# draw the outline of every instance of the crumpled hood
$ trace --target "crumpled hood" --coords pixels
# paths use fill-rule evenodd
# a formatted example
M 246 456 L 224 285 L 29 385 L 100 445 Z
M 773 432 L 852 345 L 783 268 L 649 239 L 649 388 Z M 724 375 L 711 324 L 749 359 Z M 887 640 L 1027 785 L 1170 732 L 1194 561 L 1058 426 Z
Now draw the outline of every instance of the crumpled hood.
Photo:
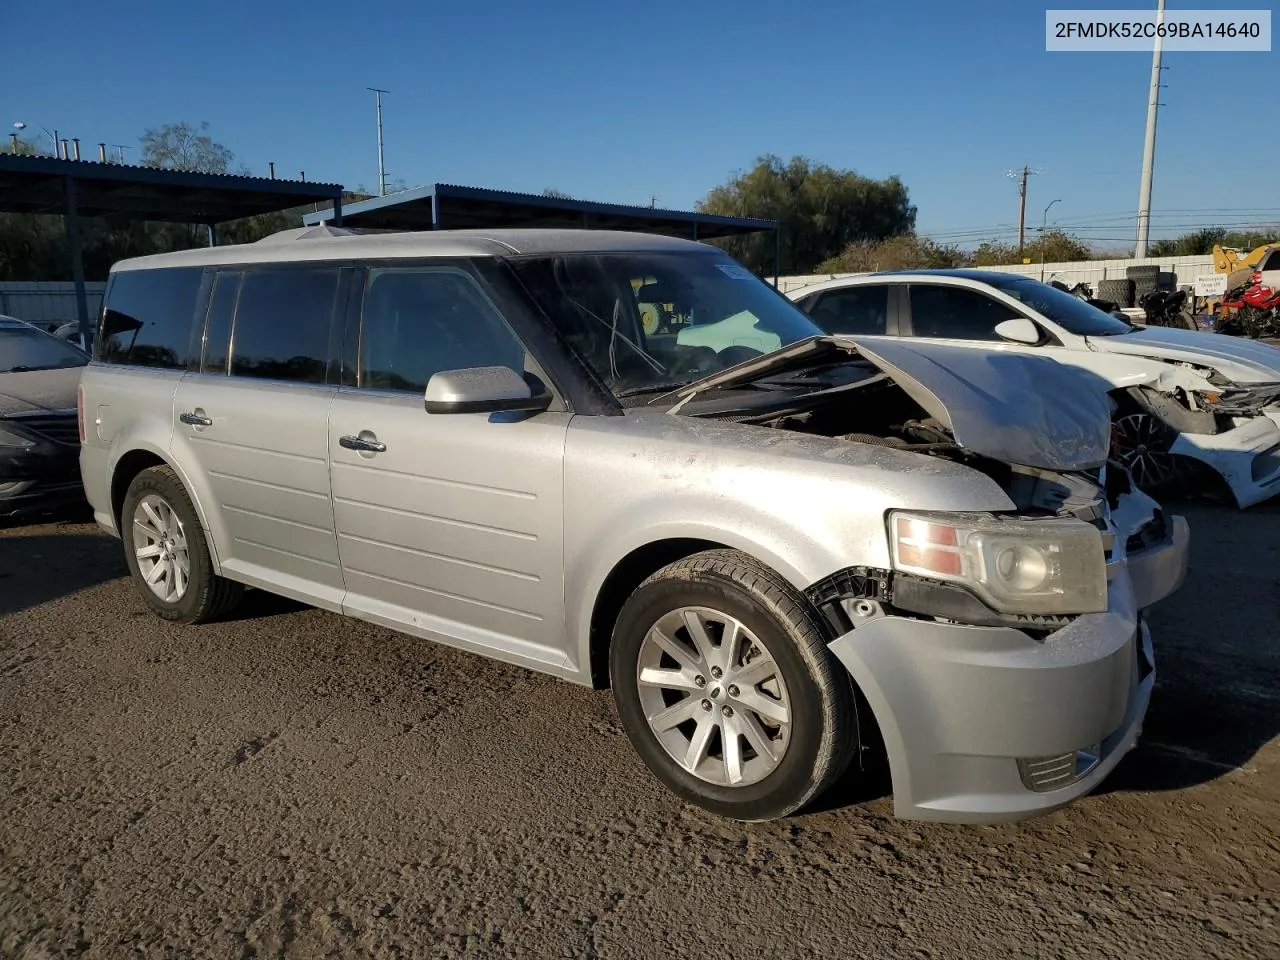
M 960 447 L 1001 462 L 1064 472 L 1095 468 L 1106 462 L 1110 443 L 1110 408 L 1106 395 L 1109 384 L 1083 370 L 1043 357 L 908 340 L 877 339 L 865 343 L 857 337 L 850 337 L 864 357 L 877 365 L 932 416 L 947 426 Z
M 1280 382 L 1280 347 L 1250 339 L 1212 333 L 1164 327 L 1149 327 L 1132 333 L 1088 339 L 1091 347 L 1097 351 L 1150 357 L 1212 367 L 1236 383 Z
M 61 410 L 74 409 L 77 404 L 77 389 L 83 367 L 77 366 L 59 369 L 0 374 L 0 417 L 43 410 Z

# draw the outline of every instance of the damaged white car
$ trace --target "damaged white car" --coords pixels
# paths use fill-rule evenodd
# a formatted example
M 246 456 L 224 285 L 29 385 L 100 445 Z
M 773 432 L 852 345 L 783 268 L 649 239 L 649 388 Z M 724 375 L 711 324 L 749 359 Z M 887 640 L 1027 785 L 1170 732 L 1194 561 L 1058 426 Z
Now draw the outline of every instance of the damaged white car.
M 837 279 L 793 290 L 788 294 L 820 328 L 831 334 L 854 335 L 870 344 L 882 338 L 906 338 L 952 343 L 986 351 L 1033 353 L 1071 364 L 1097 377 L 1113 399 L 1114 452 L 1130 469 L 1137 483 L 1158 492 L 1192 475 L 1187 460 L 1205 465 L 1222 477 L 1240 508 L 1249 507 L 1280 493 L 1280 348 L 1261 342 L 1170 328 L 1133 326 L 1049 285 L 1022 276 L 993 272 L 957 270 L 896 272 Z

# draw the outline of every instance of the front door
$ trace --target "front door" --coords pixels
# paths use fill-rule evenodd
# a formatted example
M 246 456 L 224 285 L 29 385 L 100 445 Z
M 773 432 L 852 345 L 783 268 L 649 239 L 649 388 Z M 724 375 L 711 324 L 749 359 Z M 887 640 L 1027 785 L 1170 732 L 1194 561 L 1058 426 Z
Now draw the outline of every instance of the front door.
M 563 603 L 562 513 L 563 457 L 569 414 L 552 410 L 535 416 L 492 414 L 427 414 L 423 391 L 433 372 L 499 364 L 526 371 L 530 363 L 526 350 L 466 264 L 375 268 L 367 271 L 354 369 L 357 385 L 340 389 L 330 411 L 328 440 L 336 527 L 346 594 L 344 612 L 536 669 L 556 671 L 567 667 Z

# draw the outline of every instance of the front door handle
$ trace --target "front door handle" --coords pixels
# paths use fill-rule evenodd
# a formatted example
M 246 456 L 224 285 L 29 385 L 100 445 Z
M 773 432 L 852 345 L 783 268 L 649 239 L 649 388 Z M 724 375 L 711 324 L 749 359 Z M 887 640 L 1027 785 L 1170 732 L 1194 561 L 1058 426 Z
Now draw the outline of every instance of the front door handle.
M 339 445 L 347 449 L 362 452 L 380 453 L 386 451 L 386 444 L 373 439 L 362 436 L 347 435 L 339 437 Z
M 202 410 L 194 412 L 184 412 L 180 414 L 179 418 L 181 422 L 195 426 L 210 426 L 213 422 L 212 418 L 204 415 Z

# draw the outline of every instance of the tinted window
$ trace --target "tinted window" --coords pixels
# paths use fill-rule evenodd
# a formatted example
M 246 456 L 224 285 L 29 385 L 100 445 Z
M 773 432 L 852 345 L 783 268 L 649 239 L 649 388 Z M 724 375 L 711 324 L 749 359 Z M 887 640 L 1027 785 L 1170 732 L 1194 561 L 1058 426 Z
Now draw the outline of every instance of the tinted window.
M 113 275 L 104 305 L 101 330 L 96 346 L 98 358 L 105 362 L 167 368 L 182 368 L 186 367 L 202 271 L 196 267 L 120 271 Z
M 520 372 L 525 369 L 525 349 L 474 280 L 463 271 L 447 267 L 371 269 L 364 290 L 360 386 L 367 388 L 423 392 L 431 375 L 441 371 L 502 364 Z
M 64 341 L 45 334 L 34 327 L 4 324 L 0 326 L 0 373 L 31 371 L 83 366 L 89 362 L 88 356 Z
M 336 267 L 321 268 L 275 269 L 246 272 L 243 276 L 235 318 L 230 368 L 231 375 L 317 383 L 325 383 L 329 354 L 329 343 L 339 272 Z
M 240 273 L 218 273 L 214 284 L 205 331 L 201 367 L 202 372 L 226 374 L 231 332 L 240 280 Z
M 910 289 L 912 333 L 920 337 L 984 340 L 999 340 L 993 329 L 997 324 L 1016 316 L 1013 310 L 984 294 L 960 287 L 913 285 Z
M 852 287 L 819 293 L 816 304 L 809 311 L 810 318 L 826 332 L 836 334 L 855 334 L 882 335 L 887 332 L 887 320 L 889 287 L 882 285 Z
M 1012 275 L 991 277 L 983 282 L 1015 298 L 1072 333 L 1083 336 L 1106 336 L 1132 333 L 1135 327 L 1055 287 L 1029 278 Z

